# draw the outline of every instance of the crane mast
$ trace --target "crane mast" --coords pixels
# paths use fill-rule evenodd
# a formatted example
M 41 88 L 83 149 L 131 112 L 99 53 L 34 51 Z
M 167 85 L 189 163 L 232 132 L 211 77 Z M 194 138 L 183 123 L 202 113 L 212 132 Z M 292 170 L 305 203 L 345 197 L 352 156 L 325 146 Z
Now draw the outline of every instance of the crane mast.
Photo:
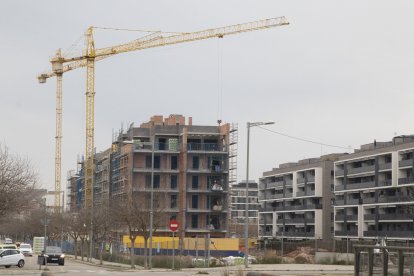
M 52 71 L 38 75 L 38 79 L 40 83 L 45 83 L 47 79 L 56 76 L 57 80 L 56 97 L 56 141 L 55 164 L 55 196 L 55 207 L 60 207 L 60 191 L 61 187 L 60 182 L 61 159 L 62 97 L 62 77 L 63 73 L 79 68 L 86 67 L 87 78 L 86 79 L 86 126 L 85 171 L 85 207 L 91 207 L 93 202 L 94 162 L 94 107 L 95 91 L 94 87 L 95 83 L 95 62 L 112 56 L 117 54 L 182 43 L 213 38 L 221 38 L 225 36 L 286 25 L 290 24 L 285 17 L 279 17 L 268 19 L 255 21 L 247 23 L 208 29 L 196 32 L 181 33 L 164 36 L 163 32 L 155 32 L 127 43 L 99 49 L 95 49 L 93 34 L 94 27 L 89 27 L 85 33 L 85 43 L 86 51 L 80 55 L 64 57 L 59 50 L 51 61 L 52 65 Z

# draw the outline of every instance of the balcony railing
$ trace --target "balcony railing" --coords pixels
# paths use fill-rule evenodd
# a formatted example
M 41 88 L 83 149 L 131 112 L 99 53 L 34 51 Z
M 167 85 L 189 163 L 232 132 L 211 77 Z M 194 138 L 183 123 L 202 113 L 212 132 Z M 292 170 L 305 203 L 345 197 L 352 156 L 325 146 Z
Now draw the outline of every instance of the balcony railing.
M 308 205 L 303 205 L 285 206 L 279 206 L 275 207 L 277 211 L 280 210 L 300 210 L 317 209 L 322 209 L 322 205 L 320 204 L 306 204 Z
M 375 168 L 375 166 L 373 165 L 369 166 L 364 166 L 356 168 L 349 168 L 348 171 L 348 175 L 353 174 L 361 173 L 366 172 L 374 172 Z
M 311 231 L 307 232 L 301 231 L 293 232 L 295 231 L 286 231 L 282 232 L 278 232 L 277 231 L 276 236 L 283 237 L 298 237 L 305 238 L 309 237 L 310 238 L 315 236 L 315 232 Z
M 358 198 L 354 199 L 355 198 L 348 198 L 346 201 L 346 205 L 354 205 L 361 204 L 362 202 L 362 200 Z
M 341 215 L 336 215 L 335 218 L 336 221 L 344 221 L 346 216 L 346 219 L 348 221 L 357 221 L 358 219 L 358 215 L 347 215 L 339 214 Z
M 375 197 L 366 197 L 368 198 L 363 198 L 362 200 L 364 205 L 365 204 L 370 204 L 375 203 Z
M 275 207 L 260 207 L 259 210 L 259 212 L 271 212 L 275 210 L 277 208 Z
M 216 152 L 221 151 L 225 151 L 225 147 L 216 143 L 191 143 L 187 144 L 187 150 L 190 151 L 212 151 Z
M 278 181 L 280 182 L 271 182 L 267 183 L 267 184 L 266 188 L 270 188 L 283 187 L 283 181 Z
M 382 197 L 378 197 L 378 203 L 390 203 L 407 202 L 414 202 L 414 198 L 412 198 L 405 196 L 380 196 Z
M 344 170 L 338 169 L 339 170 L 335 170 L 335 175 L 336 177 L 340 177 L 344 176 Z
M 411 178 L 399 178 L 398 180 L 398 184 L 402 185 L 403 184 L 410 184 L 414 183 L 414 179 L 410 177 Z
M 366 237 L 376 237 L 399 238 L 403 238 L 412 239 L 413 237 L 413 231 L 392 231 L 386 230 L 388 231 L 364 231 L 363 234 Z
M 408 167 L 412 166 L 413 162 L 413 160 L 411 159 L 405 159 L 407 160 L 403 160 L 399 161 L 399 167 Z
M 296 196 L 298 197 L 305 196 L 305 192 L 303 191 L 297 191 Z
M 335 205 L 338 206 L 346 204 L 344 203 L 344 199 L 335 199 Z
M 305 222 L 308 223 L 314 223 L 315 221 L 315 219 L 313 218 L 284 218 L 286 219 L 281 219 L 277 220 L 278 224 L 280 223 L 291 224 L 304 224 Z
M 274 234 L 270 231 L 263 231 L 262 234 L 262 236 L 270 236 L 270 237 Z
M 335 236 L 352 236 L 350 237 L 358 236 L 358 231 L 356 230 L 350 230 L 346 231 L 335 231 Z
M 370 182 L 353 183 L 348 183 L 346 186 L 346 190 L 357 189 L 375 188 L 375 182 L 373 181 L 368 181 Z
M 335 187 L 335 191 L 340 191 L 344 190 L 344 185 L 342 184 L 338 184 L 340 185 L 335 185 L 334 189 Z
M 391 169 L 391 163 L 381 163 L 383 164 L 379 164 L 379 170 L 386 170 Z
M 392 221 L 399 220 L 407 220 L 412 221 L 414 217 L 413 214 L 400 213 L 402 214 L 396 213 L 398 214 L 379 214 L 378 216 L 378 220 L 388 220 Z M 364 215 L 364 220 L 375 220 L 376 218 L 376 214 L 368 214 Z

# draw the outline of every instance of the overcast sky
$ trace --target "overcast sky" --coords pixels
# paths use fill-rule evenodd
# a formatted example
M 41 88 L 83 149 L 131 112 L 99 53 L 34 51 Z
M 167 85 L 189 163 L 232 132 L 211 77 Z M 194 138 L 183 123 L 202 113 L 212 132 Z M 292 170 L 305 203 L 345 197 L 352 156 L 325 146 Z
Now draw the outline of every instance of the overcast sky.
M 98 63 L 96 67 L 95 140 L 97 152 L 110 146 L 113 132 L 134 121 L 138 125 L 156 114 L 167 116 L 172 113 L 193 117 L 193 124 L 212 125 L 219 119 L 239 125 L 238 164 L 238 180 L 246 179 L 246 122 L 273 120 L 277 123 L 267 129 L 322 143 L 355 148 L 373 141 L 389 141 L 394 135 L 413 134 L 414 66 L 414 2 L 410 0 L 402 1 L 318 1 L 240 1 L 170 1 L 107 1 L 103 0 L 37 1 L 1 0 L 0 8 L 0 143 L 9 147 L 11 151 L 29 158 L 38 172 L 43 187 L 54 190 L 55 78 L 42 85 L 37 83 L 36 75 L 50 68 L 49 59 L 58 48 L 69 49 L 75 42 L 80 48 L 83 44 L 82 35 L 88 26 L 185 32 L 242 23 L 285 15 L 291 25 L 215 39 L 164 47 L 119 55 Z M 285 163 L 335 152 L 345 152 L 349 150 L 303 142 L 272 133 L 255 127 L 251 131 L 250 178 L 257 180 L 264 172 Z M 85 68 L 64 74 L 63 83 L 63 128 L 62 183 L 66 184 L 66 171 L 76 168 L 77 157 L 85 153 Z M 96 48 L 122 43 L 138 37 L 141 33 L 101 30 L 97 30 L 95 36 Z

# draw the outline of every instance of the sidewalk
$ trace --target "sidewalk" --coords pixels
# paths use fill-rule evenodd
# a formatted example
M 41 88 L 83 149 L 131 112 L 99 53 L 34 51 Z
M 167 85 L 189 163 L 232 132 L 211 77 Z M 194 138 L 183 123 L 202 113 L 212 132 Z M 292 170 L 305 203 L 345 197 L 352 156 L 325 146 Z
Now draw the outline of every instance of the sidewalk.
M 180 271 L 223 271 L 223 269 L 230 271 L 236 271 L 240 269 L 244 271 L 265 272 L 272 274 L 279 275 L 283 274 L 298 275 L 354 275 L 354 265 L 332 265 L 310 264 L 254 264 L 249 266 L 247 269 L 242 266 L 215 267 L 205 268 L 184 268 Z M 71 260 L 82 263 L 97 266 L 128 271 L 139 271 L 166 272 L 171 271 L 171 269 L 159 268 L 154 268 L 150 270 L 143 268 L 145 267 L 138 266 L 134 269 L 128 264 L 124 264 L 105 261 L 104 260 L 102 266 L 99 259 L 92 259 L 92 263 L 85 260 L 81 261 L 79 257 L 76 261 L 73 255 L 67 255 Z

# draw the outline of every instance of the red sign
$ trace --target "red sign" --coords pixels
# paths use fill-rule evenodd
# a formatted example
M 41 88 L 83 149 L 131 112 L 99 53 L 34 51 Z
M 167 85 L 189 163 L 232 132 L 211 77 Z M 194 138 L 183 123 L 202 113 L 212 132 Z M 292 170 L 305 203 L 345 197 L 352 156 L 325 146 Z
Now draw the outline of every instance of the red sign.
M 175 220 L 171 220 L 170 223 L 169 228 L 170 226 L 170 230 L 174 232 L 177 231 L 178 227 L 178 222 Z

